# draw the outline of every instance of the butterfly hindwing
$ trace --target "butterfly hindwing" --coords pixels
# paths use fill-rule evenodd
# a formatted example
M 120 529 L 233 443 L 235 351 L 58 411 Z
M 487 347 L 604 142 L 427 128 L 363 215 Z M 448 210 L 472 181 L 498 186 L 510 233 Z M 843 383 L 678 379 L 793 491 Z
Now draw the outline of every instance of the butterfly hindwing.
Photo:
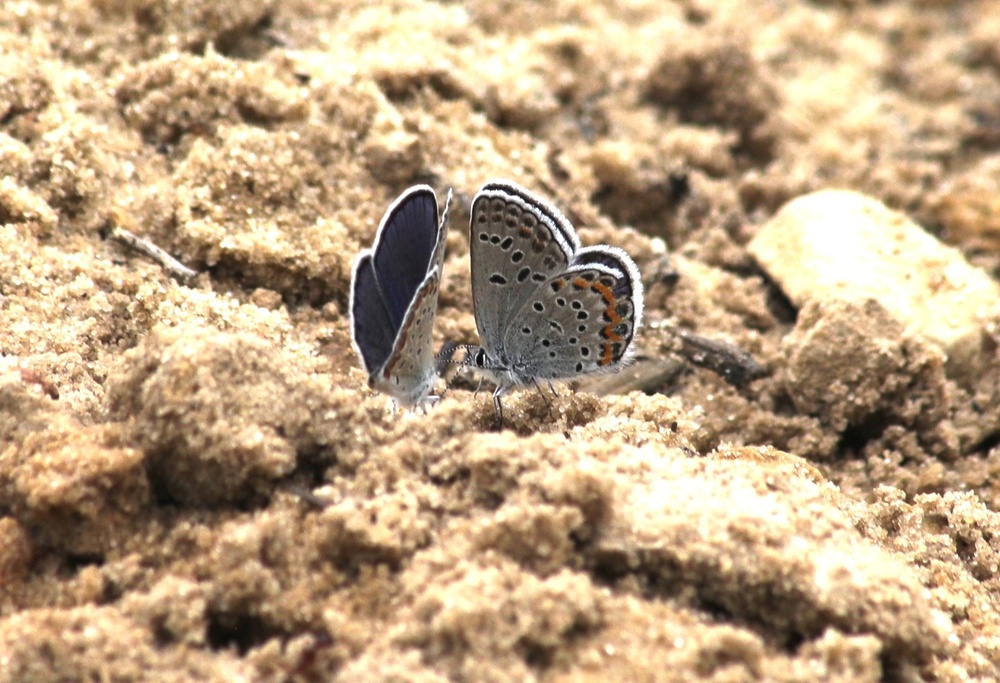
M 562 379 L 614 369 L 625 358 L 641 319 L 641 303 L 636 307 L 635 287 L 638 281 L 630 260 L 623 260 L 618 251 L 610 247 L 598 246 L 582 250 L 568 269 L 552 276 L 525 303 L 514 317 L 518 324 L 509 328 L 504 343 L 507 355 L 525 374 L 547 379 Z

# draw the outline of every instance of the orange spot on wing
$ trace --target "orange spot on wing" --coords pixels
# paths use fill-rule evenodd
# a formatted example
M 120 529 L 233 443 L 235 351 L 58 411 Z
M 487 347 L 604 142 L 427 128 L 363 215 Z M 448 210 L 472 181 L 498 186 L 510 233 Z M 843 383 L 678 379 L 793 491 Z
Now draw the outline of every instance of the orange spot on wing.
M 591 285 L 592 290 L 599 293 L 607 304 L 605 312 L 609 322 L 602 330 L 602 336 L 613 342 L 619 342 L 624 341 L 623 337 L 615 331 L 616 326 L 623 321 L 622 317 L 617 313 L 616 306 L 616 300 L 611 289 L 600 283 L 596 282 Z M 602 358 L 602 365 L 607 365 L 610 361 L 605 362 L 612 354 L 611 343 L 604 345 L 604 355 Z
M 599 362 L 600 366 L 605 366 L 610 365 L 613 361 L 613 345 L 610 343 L 602 344 L 602 356 Z
M 611 305 L 615 303 L 615 298 L 612 290 L 608 287 L 598 282 L 596 282 L 591 285 L 591 289 L 601 294 L 607 304 Z

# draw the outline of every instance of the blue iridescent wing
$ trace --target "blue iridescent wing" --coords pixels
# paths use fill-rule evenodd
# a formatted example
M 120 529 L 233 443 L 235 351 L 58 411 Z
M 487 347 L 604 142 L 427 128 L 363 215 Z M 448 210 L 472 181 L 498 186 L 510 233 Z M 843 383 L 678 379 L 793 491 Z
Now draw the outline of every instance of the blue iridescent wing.
M 352 282 L 351 302 L 352 334 L 355 348 L 362 360 L 366 371 L 370 374 L 382 367 L 390 356 L 398 328 L 392 321 L 376 276 L 371 252 L 367 250 L 355 261 Z
M 375 274 L 393 326 L 397 332 L 417 291 L 432 266 L 432 260 L 438 240 L 439 227 L 437 201 L 433 190 L 425 185 L 417 185 L 407 190 L 389 207 L 380 224 L 373 247 L 373 263 Z

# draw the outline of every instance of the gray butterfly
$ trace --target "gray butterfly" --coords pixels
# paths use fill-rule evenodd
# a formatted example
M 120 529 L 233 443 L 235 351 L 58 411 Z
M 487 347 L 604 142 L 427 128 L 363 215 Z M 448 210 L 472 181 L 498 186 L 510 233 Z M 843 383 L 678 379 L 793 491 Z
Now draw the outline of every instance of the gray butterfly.
M 618 370 L 628 360 L 635 334 L 641 323 L 644 291 L 636 265 L 622 249 L 604 245 L 582 248 L 573 226 L 556 208 L 514 183 L 495 179 L 485 184 L 473 199 L 470 228 L 470 243 L 473 304 L 481 346 L 468 348 L 468 362 L 490 376 L 497 384 L 493 397 L 498 417 L 502 420 L 501 396 L 513 387 Z

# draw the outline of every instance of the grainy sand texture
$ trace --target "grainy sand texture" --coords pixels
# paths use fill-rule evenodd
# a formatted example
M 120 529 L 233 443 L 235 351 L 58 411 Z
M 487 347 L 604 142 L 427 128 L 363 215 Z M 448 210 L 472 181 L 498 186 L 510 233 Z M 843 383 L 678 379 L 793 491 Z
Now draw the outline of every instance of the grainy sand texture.
M 282 681 L 998 681 L 1000 676 L 1000 11 L 995 0 L 404 2 L 145 0 L 6 1 L 0 20 L 0 683 L 46 681 Z M 636 339 L 637 362 L 619 375 L 506 397 L 504 429 L 497 429 L 489 394 L 463 373 L 433 411 L 391 411 L 387 397 L 373 393 L 351 349 L 347 306 L 353 257 L 370 244 L 386 205 L 412 183 L 454 193 L 434 344 L 478 342 L 470 292 L 468 214 L 475 190 L 492 177 L 508 178 L 551 200 L 577 225 L 583 244 L 614 244 L 635 258 L 646 286 L 646 324 Z M 767 370 L 740 388 L 679 359 L 678 328 L 743 349 Z M 151 241 L 198 273 L 183 279 L 113 238 L 123 228 Z

